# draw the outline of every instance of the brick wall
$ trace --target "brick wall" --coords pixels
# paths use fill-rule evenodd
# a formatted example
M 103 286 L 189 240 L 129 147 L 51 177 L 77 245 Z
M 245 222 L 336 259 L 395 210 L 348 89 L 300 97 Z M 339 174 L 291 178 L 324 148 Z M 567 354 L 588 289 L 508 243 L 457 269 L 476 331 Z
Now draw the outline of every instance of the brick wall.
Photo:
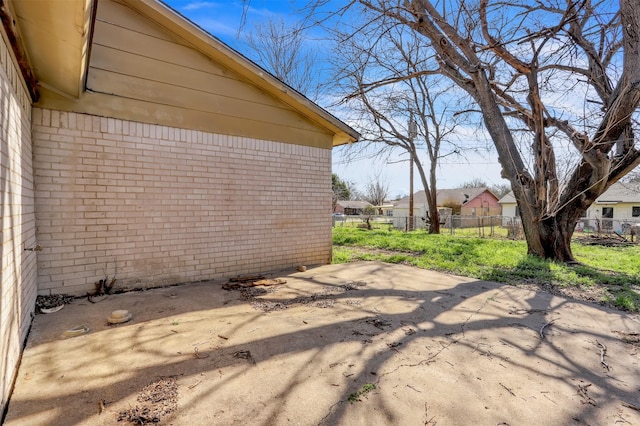
M 118 288 L 149 287 L 278 270 L 295 266 L 328 263 L 331 255 L 331 227 L 330 150 L 166 127 L 94 116 L 41 109 L 33 109 L 33 134 L 38 242 L 44 248 L 38 256 L 38 287 L 40 293 L 82 294 L 93 289 L 95 282 L 106 275 L 118 277 Z
M 16 371 L 22 347 L 31 322 L 31 316 L 34 312 L 36 292 L 36 252 L 23 250 L 35 246 L 35 225 L 32 162 L 31 137 L 31 103 L 18 70 L 5 41 L 4 34 L 0 38 L 0 101 L 2 105 L 0 109 L 0 213 L 2 247 L 0 251 L 2 266 L 0 281 L 0 395 L 1 410 L 5 407 Z

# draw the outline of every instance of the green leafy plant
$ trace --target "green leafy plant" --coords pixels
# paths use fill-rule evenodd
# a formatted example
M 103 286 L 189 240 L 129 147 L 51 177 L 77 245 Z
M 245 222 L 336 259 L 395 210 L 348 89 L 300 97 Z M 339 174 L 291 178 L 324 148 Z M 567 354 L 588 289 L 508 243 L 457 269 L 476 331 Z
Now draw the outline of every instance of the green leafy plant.
M 349 395 L 348 400 L 352 404 L 356 402 L 361 401 L 360 397 L 376 389 L 376 385 L 374 384 L 368 383 L 364 385 L 362 389 Z

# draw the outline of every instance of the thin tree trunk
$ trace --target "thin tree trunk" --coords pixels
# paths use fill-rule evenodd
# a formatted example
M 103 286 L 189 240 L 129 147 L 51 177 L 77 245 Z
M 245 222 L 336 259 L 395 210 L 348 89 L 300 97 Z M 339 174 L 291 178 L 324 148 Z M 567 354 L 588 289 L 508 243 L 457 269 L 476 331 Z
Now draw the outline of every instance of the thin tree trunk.
M 440 229 L 439 216 L 437 203 L 436 176 L 436 164 L 431 163 L 430 169 L 429 182 L 431 183 L 427 183 L 423 165 L 418 161 L 413 162 L 418 169 L 418 171 L 424 188 L 428 206 L 428 215 L 427 219 L 429 220 L 428 232 L 431 234 L 440 234 Z M 416 159 L 417 155 L 415 155 Z
M 431 182 L 429 198 L 430 201 L 429 206 L 429 234 L 440 234 L 440 219 L 439 215 L 437 199 L 436 178 L 436 165 L 433 161 L 430 168 L 430 180 Z

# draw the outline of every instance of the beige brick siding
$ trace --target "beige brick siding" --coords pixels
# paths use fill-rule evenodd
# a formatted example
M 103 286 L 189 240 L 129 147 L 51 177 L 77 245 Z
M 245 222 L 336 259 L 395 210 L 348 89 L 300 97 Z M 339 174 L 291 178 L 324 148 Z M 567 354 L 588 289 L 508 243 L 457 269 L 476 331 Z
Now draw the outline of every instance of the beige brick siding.
M 20 357 L 21 350 L 31 323 L 31 317 L 34 311 L 36 292 L 36 252 L 23 250 L 35 246 L 35 227 L 31 137 L 31 103 L 23 82 L 5 41 L 4 34 L 0 39 L 0 101 L 2 105 L 0 112 L 0 194 L 2 241 L 1 255 L 2 263 L 0 282 L 0 396 L 1 408 L 5 408 Z
M 80 294 L 92 290 L 95 282 L 106 275 L 117 275 L 119 288 L 149 287 L 278 270 L 301 265 L 329 263 L 331 254 L 330 182 L 331 150 L 188 130 L 101 117 L 34 108 L 33 117 L 34 163 L 36 187 L 37 237 L 44 250 L 38 255 L 38 292 Z

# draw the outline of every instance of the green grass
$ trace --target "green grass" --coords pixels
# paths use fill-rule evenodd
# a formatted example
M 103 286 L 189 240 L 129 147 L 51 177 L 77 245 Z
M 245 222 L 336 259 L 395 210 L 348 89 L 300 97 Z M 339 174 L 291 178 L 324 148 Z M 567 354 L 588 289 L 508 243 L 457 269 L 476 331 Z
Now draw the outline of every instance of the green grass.
M 381 227 L 370 231 L 351 227 L 336 227 L 333 231 L 333 263 L 345 263 L 358 260 L 371 260 L 412 265 L 417 267 L 481 279 L 513 284 L 525 283 L 563 287 L 572 287 L 578 290 L 597 287 L 603 290 L 604 297 L 601 302 L 629 311 L 640 312 L 640 245 L 617 247 L 585 246 L 574 241 L 572 247 L 574 255 L 581 265 L 575 266 L 552 262 L 528 255 L 525 241 L 444 235 L 431 235 L 423 231 L 403 232 Z

